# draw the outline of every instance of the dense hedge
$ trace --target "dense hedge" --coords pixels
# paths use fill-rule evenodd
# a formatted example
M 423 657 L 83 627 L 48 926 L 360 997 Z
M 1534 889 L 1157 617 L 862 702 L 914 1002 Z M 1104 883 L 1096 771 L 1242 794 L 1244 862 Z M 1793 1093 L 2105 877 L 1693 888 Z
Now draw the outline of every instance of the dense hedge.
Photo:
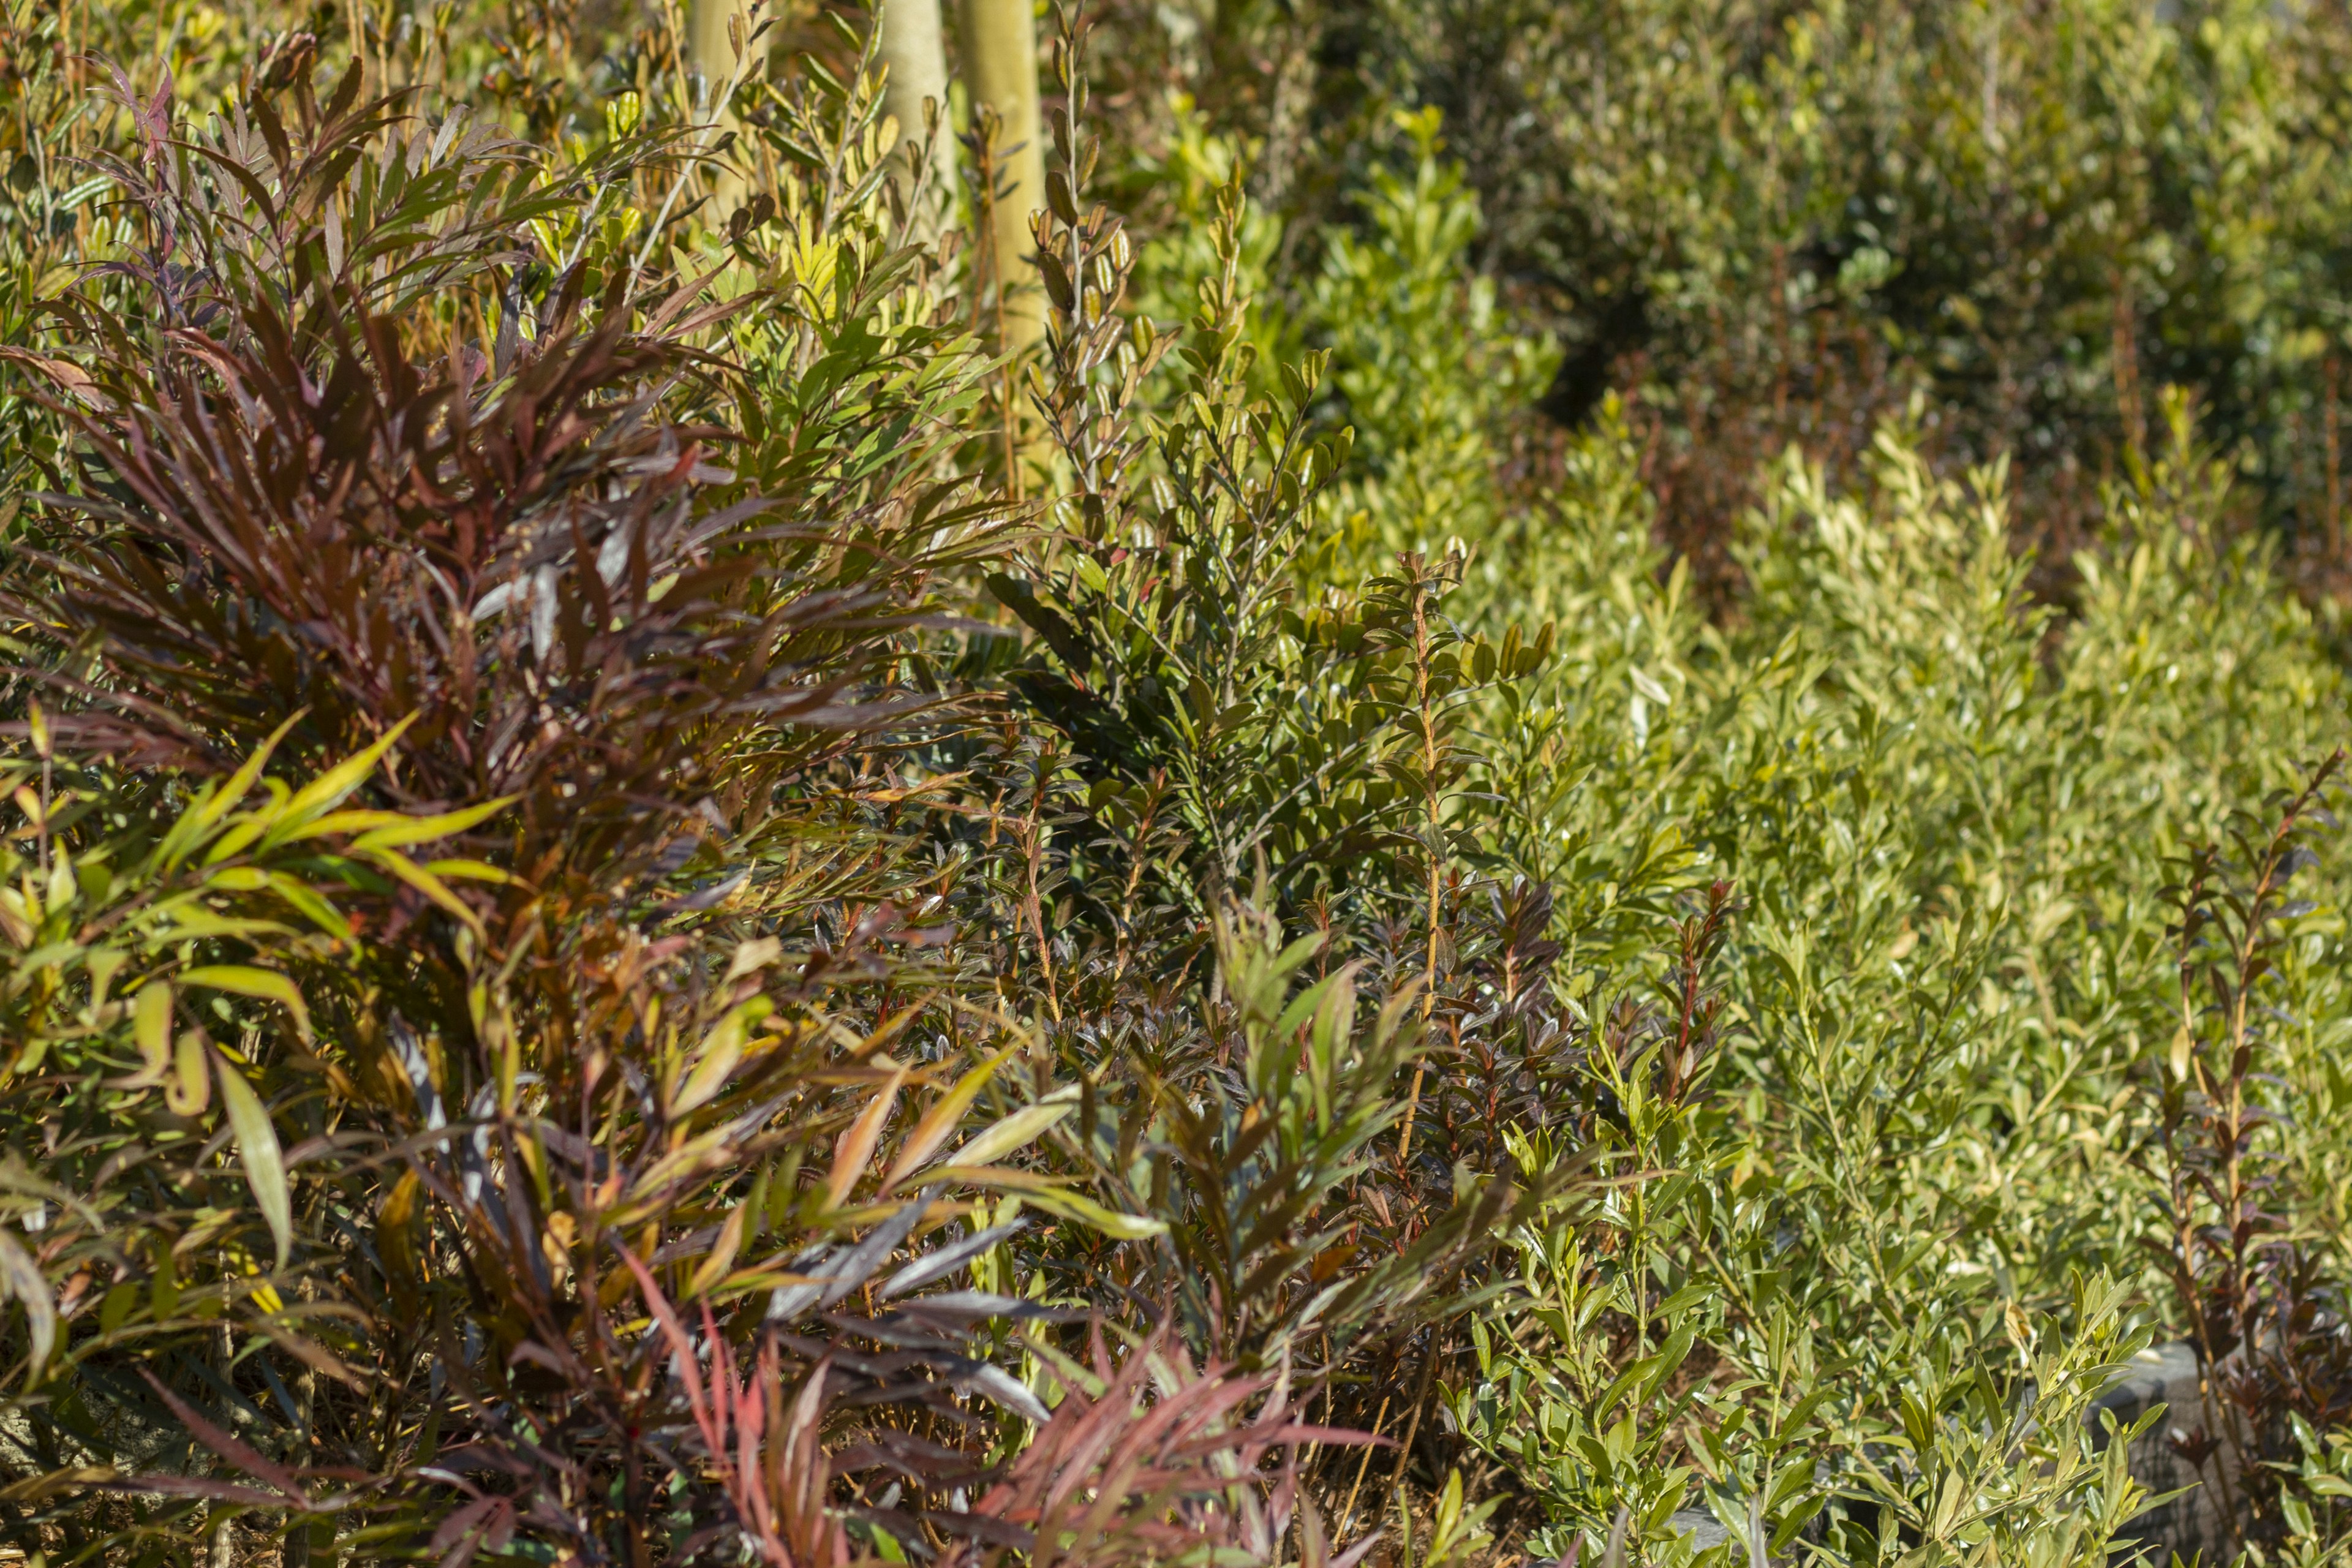
M 0 880 L 0 1533 L 45 1563 L 536 1563 L 1445 1564 L 1517 1560 L 2033 1564 L 2106 1561 L 2149 1499 L 2085 1412 L 2139 1348 L 2186 1338 L 2209 1373 L 2205 1407 L 2164 1415 L 2260 1561 L 2340 1561 L 2352 1480 L 2346 856 L 2335 821 L 2346 695 L 2294 409 L 2330 408 L 2329 205 L 2335 10 L 1636 6 L 1119 9 L 1051 43 L 1042 342 L 1007 329 L 968 184 L 944 215 L 909 170 L 862 16 L 791 10 L 713 79 L 678 15 L 534 6 L 292 12 L 161 2 L 8 14 L 0 306 L 5 874 Z M 1836 437 L 1795 324 L 1862 341 Z M 1593 358 L 1608 298 L 1641 298 L 1644 359 Z M 2233 304 L 2150 282 L 2191 252 Z

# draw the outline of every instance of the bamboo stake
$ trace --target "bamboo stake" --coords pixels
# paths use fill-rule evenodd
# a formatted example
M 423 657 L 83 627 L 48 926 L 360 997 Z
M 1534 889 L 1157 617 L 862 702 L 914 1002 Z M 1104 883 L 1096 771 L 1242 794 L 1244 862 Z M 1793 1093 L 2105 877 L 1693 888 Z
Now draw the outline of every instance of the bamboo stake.
M 697 118 L 705 124 L 731 127 L 733 118 L 727 101 L 730 83 L 736 79 L 737 48 L 747 48 L 751 22 L 751 8 L 745 0 L 694 0 L 688 22 L 688 47 L 702 83 L 702 100 L 695 106 Z M 745 199 L 745 183 L 730 170 L 714 167 L 710 170 L 712 211 L 721 220 Z
M 929 139 L 927 167 L 908 172 L 920 177 L 904 185 L 916 210 L 914 226 L 919 238 L 936 237 L 945 215 L 952 212 L 957 187 L 952 136 L 947 128 L 948 82 L 939 0 L 883 0 L 877 9 L 880 55 L 888 70 L 883 97 L 886 111 L 897 120 L 898 143 L 922 149 L 927 138 L 925 103 L 935 104 L 940 120 L 940 134 Z
M 989 193 L 1003 348 L 1015 353 L 1033 346 L 1044 334 L 1045 307 L 1038 283 L 1029 216 L 1045 205 L 1038 54 L 1034 9 L 1029 0 L 962 0 L 961 32 L 967 82 L 974 106 L 990 106 L 998 119 L 989 151 L 997 176 L 996 189 Z

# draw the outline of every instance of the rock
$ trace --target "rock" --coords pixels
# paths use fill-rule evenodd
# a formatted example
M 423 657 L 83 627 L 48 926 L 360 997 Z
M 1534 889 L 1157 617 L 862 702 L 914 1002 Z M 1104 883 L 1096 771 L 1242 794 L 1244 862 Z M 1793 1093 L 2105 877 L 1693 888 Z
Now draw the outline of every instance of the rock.
M 2201 1404 L 2198 1359 L 2191 1344 L 2176 1342 L 2144 1351 L 2123 1378 L 2095 1404 L 2089 1416 L 2095 1439 L 2104 1447 L 2105 1435 L 2099 1413 L 2111 1412 L 2118 1427 L 2130 1424 L 2156 1404 L 2166 1405 L 2166 1415 L 2132 1444 L 2127 1459 L 2132 1475 L 2157 1496 L 2179 1490 L 2182 1495 L 2157 1505 L 2126 1527 L 2126 1539 L 2154 1544 L 2158 1562 L 2173 1552 L 2188 1563 L 2201 1550 L 2208 1563 L 2227 1562 L 2231 1555 L 2222 1509 L 2200 1472 L 2172 1448 L 2172 1433 L 2200 1430 L 2207 1425 Z
M 1732 1540 L 1729 1531 L 1711 1512 L 1704 1509 L 1685 1509 L 1672 1515 L 1669 1523 L 1680 1532 L 1690 1537 L 1696 1551 L 1706 1551 Z

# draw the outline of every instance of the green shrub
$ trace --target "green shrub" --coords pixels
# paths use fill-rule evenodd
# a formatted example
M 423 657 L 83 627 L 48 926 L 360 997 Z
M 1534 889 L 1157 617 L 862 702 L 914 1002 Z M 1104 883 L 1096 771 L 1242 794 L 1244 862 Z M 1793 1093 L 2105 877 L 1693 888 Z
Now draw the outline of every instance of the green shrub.
M 1763 251 L 1850 217 L 1824 168 L 1859 160 L 1828 52 L 1861 28 L 1910 145 L 1948 149 L 1957 100 L 1901 98 L 1952 62 L 1953 32 L 1806 10 L 1749 55 L 1657 53 L 1628 81 L 1623 132 L 1542 211 L 1473 199 L 1510 181 L 1476 116 L 1371 116 L 1283 212 L 1250 201 L 1251 164 L 1305 169 L 1295 130 L 1182 108 L 1164 145 L 1114 147 L 1106 184 L 1160 226 L 1143 237 L 1099 204 L 1082 21 L 1056 45 L 1052 208 L 1034 224 L 1052 322 L 1032 359 L 1001 364 L 955 231 L 931 244 L 898 184 L 863 31 L 796 16 L 761 37 L 720 121 L 668 33 L 617 16 L 454 9 L 346 38 L 194 7 L 14 16 L 6 349 L 6 866 L 0 868 L 0 1532 L 43 1562 L 993 1563 L 1630 1562 L 2078 1563 L 2126 1549 L 2147 1495 L 2085 1413 L 2138 1349 L 2186 1334 L 2209 1367 L 2210 1407 L 2160 1417 L 2247 1475 L 2240 1544 L 2296 1563 L 2339 1555 L 2347 1417 L 2344 856 L 2323 816 L 2346 723 L 2331 620 L 2290 594 L 2280 546 L 2232 526 L 2233 472 L 2174 395 L 2114 467 L 2083 547 L 2057 562 L 2018 552 L 2002 425 L 1964 473 L 1932 426 L 1968 399 L 1880 401 L 1867 437 L 1718 478 L 1758 501 L 1722 534 L 1732 577 L 1660 546 L 1675 501 L 1640 403 L 1605 396 L 1572 437 L 1525 420 L 1558 355 L 1481 267 L 1608 209 L 1640 288 L 1690 320 L 1740 296 Z M 2088 133 L 2041 113 L 2173 25 L 2057 9 L 2018 132 L 2054 179 Z M 2048 198 L 2075 294 L 1973 337 L 1948 375 L 2079 324 L 2104 164 Z M 1552 47 L 1559 20 L 1455 6 L 1358 19 L 1381 37 Z M 1907 163 L 1914 237 L 1971 222 L 1984 166 Z M 2259 97 L 2269 23 L 2247 12 L 2198 36 Z M 1841 267 L 1840 306 L 1914 331 L 1876 262 Z M 1689 7 L 1595 38 L 1603 53 L 1727 22 Z M 61 51 L 68 26 L 126 55 L 113 98 Z M 1197 34 L 1211 57 L 1267 23 L 1238 5 Z M 1665 158 L 1727 114 L 1724 158 Z
M 2011 454 L 2023 531 L 2068 553 L 2098 524 L 2104 482 L 2162 440 L 2158 392 L 2168 383 L 2193 388 L 2245 505 L 2332 559 L 2341 549 L 2346 19 L 2341 7 L 2201 0 L 2172 5 L 1883 0 L 1769 5 L 1742 0 L 1416 0 L 1345 7 L 1226 4 L 1124 5 L 1136 55 L 1160 58 L 1216 123 L 1264 145 L 1259 191 L 1301 220 L 1303 251 L 1323 222 L 1366 228 L 1356 195 L 1374 168 L 1401 161 L 1391 115 L 1435 109 L 1488 223 L 1476 256 L 1567 347 L 1550 405 L 1580 422 L 1612 390 L 1633 392 L 1665 533 L 1711 582 L 1755 489 L 1751 476 L 1793 438 L 1853 477 L 1867 468 L 1873 426 L 1927 389 L 1937 447 L 1954 469 Z M 1135 140 L 1165 134 L 1139 91 Z M 1207 36 L 1170 54 L 1178 32 Z

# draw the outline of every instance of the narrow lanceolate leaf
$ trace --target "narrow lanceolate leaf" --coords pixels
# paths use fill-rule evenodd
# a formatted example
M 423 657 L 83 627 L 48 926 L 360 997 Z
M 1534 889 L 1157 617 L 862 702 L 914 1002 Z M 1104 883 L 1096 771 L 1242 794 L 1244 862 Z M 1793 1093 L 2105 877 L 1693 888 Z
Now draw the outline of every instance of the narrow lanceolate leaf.
M 351 941 L 355 933 L 349 921 L 327 900 L 296 879 L 278 871 L 267 873 L 268 887 L 287 902 L 310 919 L 319 929 L 341 941 Z
M 703 1042 L 695 1065 L 672 1106 L 672 1115 L 682 1116 L 708 1102 L 724 1089 L 740 1059 L 751 1027 L 773 1011 L 773 1004 L 765 996 L 755 996 L 730 1011 L 709 1032 Z
M 253 786 L 276 747 L 307 712 L 307 708 L 289 716 L 218 789 L 203 794 L 167 837 L 162 858 L 166 868 L 173 866 L 212 827 L 240 803 Z
M 427 874 L 441 878 L 457 878 L 505 885 L 522 885 L 520 879 L 506 870 L 476 858 L 446 858 L 426 862 L 423 868 Z
M 877 1293 L 886 1300 L 919 1288 L 956 1271 L 992 1247 L 1026 1228 L 1025 1220 L 1016 1220 L 987 1228 L 943 1248 L 923 1255 L 891 1277 Z
M 468 907 L 435 874 L 395 850 L 377 848 L 365 858 L 417 890 L 436 905 L 478 933 L 481 928 L 479 917 Z
M 858 1244 L 833 1261 L 829 1279 L 818 1304 L 828 1309 L 865 1284 L 920 1223 L 940 1189 L 929 1186 L 875 1226 Z
M 520 797 L 509 795 L 457 811 L 429 816 L 409 818 L 366 832 L 350 847 L 355 854 L 381 848 L 396 848 L 434 842 L 467 830 L 506 808 Z
M 959 1166 L 982 1166 L 1021 1150 L 1077 1109 L 1074 1100 L 1032 1105 L 1004 1118 L 956 1151 L 951 1159 Z
M 264 838 L 265 847 L 285 840 L 300 828 L 332 809 L 362 784 L 415 720 L 415 714 L 399 721 L 374 743 L 325 772 L 288 800 L 270 833 Z
M 1043 1425 L 1051 1419 L 1051 1413 L 1031 1390 L 1003 1369 L 990 1363 L 983 1363 L 967 1376 L 956 1381 L 1034 1424 Z
M 828 1208 L 840 1208 L 846 1200 L 868 1165 L 882 1130 L 908 1071 L 900 1065 L 839 1140 L 827 1183 Z
M 293 1016 L 299 1036 L 306 1041 L 310 1037 L 310 1021 L 300 992 L 288 976 L 278 972 L 247 965 L 208 965 L 184 971 L 180 977 L 184 984 L 282 1004 Z
M 745 1206 L 740 1205 L 729 1212 L 710 1251 L 688 1280 L 685 1293 L 687 1300 L 698 1300 L 725 1279 L 740 1248 L 747 1211 Z
M 1165 1221 L 1113 1211 L 1070 1190 L 1050 1188 L 1024 1193 L 1024 1201 L 1087 1226 L 1117 1240 L 1142 1240 L 1166 1234 L 1169 1227 Z
M 29 1342 L 28 1380 L 37 1381 L 54 1348 L 56 1340 L 56 1315 L 48 1284 L 31 1255 L 8 1231 L 0 1228 L 0 1292 L 19 1301 L 26 1311 Z
M 914 1172 L 948 1138 L 983 1087 L 1016 1047 L 1007 1046 L 970 1070 L 926 1112 L 908 1135 L 901 1152 L 883 1181 L 885 1188 L 894 1186 Z
M 153 981 L 142 987 L 133 1003 L 133 1037 L 142 1057 L 142 1070 L 119 1086 L 125 1088 L 153 1088 L 163 1082 L 171 1068 L 172 1048 L 173 989 L 167 982 Z
M 378 828 L 392 827 L 414 819 L 399 812 L 378 809 L 349 809 L 331 812 L 287 835 L 288 843 L 322 837 L 362 835 Z
M 278 1268 L 287 1263 L 292 1237 L 291 1205 L 282 1151 L 266 1108 L 236 1067 L 224 1054 L 215 1056 L 215 1064 L 225 1108 L 255 1202 L 271 1229 Z
M 961 1163 L 933 1169 L 929 1178 L 944 1186 L 971 1185 L 1016 1192 L 1027 1205 L 1082 1224 L 1115 1239 L 1143 1239 L 1165 1234 L 1168 1226 L 1165 1221 L 1113 1211 L 1071 1190 L 1060 1181 L 1034 1173 L 1003 1166 L 976 1167 Z

